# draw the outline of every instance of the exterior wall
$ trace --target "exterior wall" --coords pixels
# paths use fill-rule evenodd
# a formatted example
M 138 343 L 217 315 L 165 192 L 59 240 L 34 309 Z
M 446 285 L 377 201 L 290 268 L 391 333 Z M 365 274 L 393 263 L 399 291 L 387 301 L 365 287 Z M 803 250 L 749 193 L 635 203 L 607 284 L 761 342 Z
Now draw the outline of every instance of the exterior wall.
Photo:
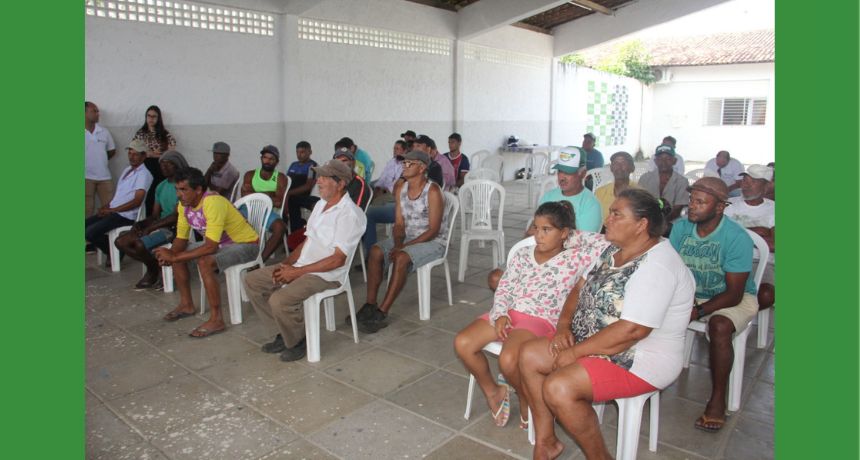
M 673 135 L 678 141 L 678 152 L 688 161 L 706 161 L 715 156 L 718 150 L 727 150 L 743 164 L 759 163 L 764 164 L 774 160 L 774 63 L 685 67 L 671 67 L 672 81 L 665 84 L 650 85 L 651 98 L 644 112 L 653 114 L 644 124 L 642 134 L 643 150 L 648 157 L 665 135 Z M 752 126 L 705 126 L 705 98 L 720 98 L 724 97 L 766 97 L 768 101 L 765 125 Z

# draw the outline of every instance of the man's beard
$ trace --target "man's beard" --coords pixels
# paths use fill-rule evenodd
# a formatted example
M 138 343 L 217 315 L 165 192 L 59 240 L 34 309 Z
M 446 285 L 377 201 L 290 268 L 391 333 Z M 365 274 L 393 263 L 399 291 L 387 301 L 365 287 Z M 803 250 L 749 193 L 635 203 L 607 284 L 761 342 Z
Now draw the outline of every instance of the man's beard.
M 261 168 L 266 171 L 268 172 L 272 172 L 275 170 L 275 166 L 273 165 L 264 165 L 266 164 L 262 165 L 261 164 Z

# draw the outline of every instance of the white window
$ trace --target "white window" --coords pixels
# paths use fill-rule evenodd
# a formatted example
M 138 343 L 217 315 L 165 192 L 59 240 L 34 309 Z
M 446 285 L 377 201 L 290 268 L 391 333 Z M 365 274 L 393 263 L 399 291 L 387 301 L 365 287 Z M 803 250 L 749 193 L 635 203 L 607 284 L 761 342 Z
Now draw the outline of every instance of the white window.
M 765 124 L 766 116 L 766 98 L 712 98 L 706 99 L 705 110 L 705 126 L 740 125 L 761 125 Z

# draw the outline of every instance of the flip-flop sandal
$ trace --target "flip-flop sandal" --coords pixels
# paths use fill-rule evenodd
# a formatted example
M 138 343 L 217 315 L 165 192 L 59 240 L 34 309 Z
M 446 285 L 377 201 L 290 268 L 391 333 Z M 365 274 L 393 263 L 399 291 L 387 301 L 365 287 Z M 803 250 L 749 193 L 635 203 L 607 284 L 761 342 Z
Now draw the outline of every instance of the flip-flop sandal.
M 528 431 L 529 427 L 529 422 L 528 420 L 524 420 L 521 416 L 520 418 L 520 421 L 519 428 L 523 430 Z
M 182 312 L 172 311 L 163 316 L 163 320 L 170 322 L 173 322 L 183 318 L 194 316 L 194 313 Z
M 508 421 L 510 413 L 510 401 L 511 387 L 507 383 L 502 375 L 499 373 L 498 380 L 499 385 L 505 386 L 505 396 L 496 412 L 491 414 L 497 427 L 505 427 Z
M 210 330 L 201 326 L 194 329 L 189 335 L 190 337 L 195 338 L 204 338 L 226 331 L 226 326 L 220 329 L 214 330 Z M 202 335 L 195 335 L 196 332 Z
M 694 427 L 700 430 L 712 433 L 717 433 L 724 425 L 727 419 L 723 418 L 712 418 L 704 414 L 698 418 L 694 424 Z

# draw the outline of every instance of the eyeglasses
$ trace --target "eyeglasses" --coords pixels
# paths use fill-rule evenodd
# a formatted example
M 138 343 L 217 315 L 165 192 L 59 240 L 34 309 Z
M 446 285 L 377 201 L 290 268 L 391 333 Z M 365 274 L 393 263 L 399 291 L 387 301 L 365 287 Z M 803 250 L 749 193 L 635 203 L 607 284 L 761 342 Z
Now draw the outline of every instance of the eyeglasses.
M 403 167 L 406 168 L 407 168 L 420 164 L 420 162 L 407 160 L 404 160 L 403 163 Z

